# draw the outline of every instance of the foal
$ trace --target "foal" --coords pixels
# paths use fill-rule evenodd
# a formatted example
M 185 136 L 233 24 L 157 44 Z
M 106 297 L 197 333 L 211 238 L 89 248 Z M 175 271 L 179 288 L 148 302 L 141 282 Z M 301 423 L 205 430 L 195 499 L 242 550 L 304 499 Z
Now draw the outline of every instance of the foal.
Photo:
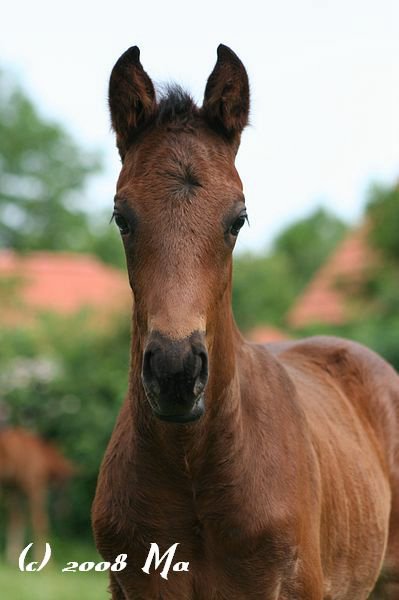
M 26 525 L 30 516 L 30 524 L 35 540 L 34 551 L 41 557 L 42 546 L 48 537 L 49 532 L 47 499 L 49 488 L 58 487 L 61 491 L 76 472 L 74 465 L 62 455 L 56 447 L 35 434 L 22 428 L 6 427 L 0 431 L 0 488 L 4 496 L 7 509 L 6 558 L 9 563 L 16 563 L 19 555 L 24 546 Z
M 281 600 L 364 600 L 372 591 L 381 572 L 382 576 L 374 597 L 398 598 L 399 552 L 399 378 L 393 369 L 374 353 L 354 343 L 334 338 L 318 338 L 266 347 L 245 342 L 236 328 L 231 311 L 232 250 L 247 216 L 242 185 L 234 165 L 242 131 L 248 121 L 249 89 L 245 67 L 231 50 L 221 44 L 215 68 L 207 81 L 203 105 L 199 109 L 188 95 L 174 86 L 157 102 L 152 81 L 140 65 L 138 47 L 132 47 L 119 58 L 111 74 L 109 96 L 112 122 L 122 163 L 115 199 L 114 217 L 124 244 L 130 283 L 134 296 L 133 326 L 129 389 L 101 468 L 93 511 L 93 524 L 97 547 L 105 559 L 113 562 L 120 553 L 127 554 L 127 567 L 111 573 L 112 599 Z M 152 542 L 158 544 L 160 557 L 174 544 L 179 542 L 167 580 L 162 575 L 155 561 L 143 572 Z

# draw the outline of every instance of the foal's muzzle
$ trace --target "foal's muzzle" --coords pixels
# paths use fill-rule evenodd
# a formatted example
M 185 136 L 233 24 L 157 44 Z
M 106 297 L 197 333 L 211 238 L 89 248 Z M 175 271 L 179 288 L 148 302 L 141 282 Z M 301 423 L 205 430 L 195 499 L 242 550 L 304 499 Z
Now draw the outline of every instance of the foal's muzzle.
M 184 423 L 196 420 L 201 417 L 204 412 L 204 392 L 208 377 L 208 357 L 203 334 L 199 332 L 195 332 L 188 337 L 181 340 L 174 340 L 157 332 L 152 332 L 148 341 L 144 354 L 142 370 L 142 381 L 147 398 L 155 415 L 165 421 Z

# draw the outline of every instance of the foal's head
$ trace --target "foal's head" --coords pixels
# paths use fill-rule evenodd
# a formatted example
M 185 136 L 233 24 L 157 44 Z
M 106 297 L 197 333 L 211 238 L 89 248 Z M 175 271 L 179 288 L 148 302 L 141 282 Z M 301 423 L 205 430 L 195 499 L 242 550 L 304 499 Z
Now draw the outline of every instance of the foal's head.
M 185 422 L 199 418 L 204 410 L 204 392 L 208 377 L 208 352 L 214 336 L 218 308 L 226 306 L 226 295 L 230 294 L 231 256 L 239 230 L 245 222 L 246 214 L 241 182 L 234 165 L 241 132 L 247 123 L 249 106 L 249 89 L 246 71 L 238 57 L 226 46 L 220 45 L 217 62 L 207 82 L 203 105 L 197 108 L 190 96 L 177 87 L 171 87 L 158 102 L 151 80 L 139 62 L 139 49 L 133 46 L 123 54 L 115 65 L 110 78 L 109 101 L 112 121 L 122 162 L 115 200 L 114 217 L 124 243 L 130 283 L 134 294 L 136 333 L 143 342 L 142 382 L 153 413 L 164 421 Z

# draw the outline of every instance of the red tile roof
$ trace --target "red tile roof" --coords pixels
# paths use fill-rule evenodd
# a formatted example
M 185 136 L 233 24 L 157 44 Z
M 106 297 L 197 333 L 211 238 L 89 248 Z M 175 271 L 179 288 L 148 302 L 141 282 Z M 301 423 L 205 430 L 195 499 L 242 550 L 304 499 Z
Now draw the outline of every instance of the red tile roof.
M 247 334 L 247 338 L 251 341 L 260 344 L 271 342 L 283 341 L 288 339 L 288 335 L 274 326 L 267 325 L 263 325 L 257 327 L 253 329 Z
M 289 312 L 287 316 L 287 322 L 294 327 L 302 327 L 314 323 L 342 324 L 348 321 L 351 315 L 351 310 L 348 296 L 351 288 L 358 286 L 363 281 L 367 271 L 375 263 L 376 257 L 367 242 L 367 235 L 368 229 L 367 224 L 349 233 L 346 237 L 338 246 L 331 256 L 317 272 Z
M 127 275 L 115 268 L 104 264 L 93 256 L 68 253 L 35 252 L 25 255 L 21 255 L 11 251 L 1 251 L 0 256 L 0 283 L 5 283 L 9 280 L 16 280 L 16 299 L 12 304 L 8 303 L 8 313 L 18 317 L 23 315 L 23 308 L 34 312 L 49 311 L 61 314 L 71 314 L 86 307 L 104 312 L 115 311 L 119 309 L 128 310 L 131 303 L 130 289 L 128 284 Z

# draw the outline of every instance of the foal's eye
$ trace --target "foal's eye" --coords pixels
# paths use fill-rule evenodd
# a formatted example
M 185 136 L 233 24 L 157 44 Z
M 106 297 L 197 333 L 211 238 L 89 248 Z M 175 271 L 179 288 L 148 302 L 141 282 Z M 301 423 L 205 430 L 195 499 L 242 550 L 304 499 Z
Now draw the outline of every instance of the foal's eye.
M 231 226 L 230 228 L 230 232 L 233 236 L 237 236 L 240 230 L 243 226 L 244 225 L 246 220 L 247 220 L 247 215 L 245 214 L 241 214 L 243 215 L 238 216 Z
M 114 213 L 113 216 L 115 222 L 119 229 L 121 234 L 124 235 L 130 232 L 130 228 L 128 223 L 126 219 L 120 214 L 118 213 Z

